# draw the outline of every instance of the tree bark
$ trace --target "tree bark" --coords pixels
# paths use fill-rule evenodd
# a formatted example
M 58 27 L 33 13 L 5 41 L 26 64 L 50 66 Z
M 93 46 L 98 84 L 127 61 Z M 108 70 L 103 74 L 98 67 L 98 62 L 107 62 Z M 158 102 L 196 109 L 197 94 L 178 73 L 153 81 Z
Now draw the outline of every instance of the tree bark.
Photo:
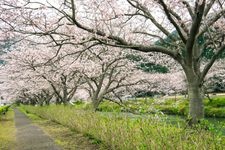
M 196 78 L 193 80 L 189 82 L 191 83 L 188 83 L 188 94 L 190 102 L 189 103 L 189 115 L 190 119 L 189 121 L 189 125 L 191 125 L 199 123 L 202 118 L 203 120 L 204 114 L 203 98 L 202 87 L 199 81 L 196 80 Z
M 93 106 L 93 110 L 96 111 L 97 111 L 100 103 L 99 100 L 95 100 L 93 101 L 92 99 Z
M 96 111 L 97 111 L 99 106 L 102 101 L 102 98 L 92 97 L 91 101 L 92 99 L 93 110 Z

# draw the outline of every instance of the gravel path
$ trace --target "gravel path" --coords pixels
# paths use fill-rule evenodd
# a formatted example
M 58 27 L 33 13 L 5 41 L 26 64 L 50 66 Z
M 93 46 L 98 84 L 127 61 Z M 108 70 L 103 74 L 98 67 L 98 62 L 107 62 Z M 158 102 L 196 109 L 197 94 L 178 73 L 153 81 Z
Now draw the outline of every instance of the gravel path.
M 15 124 L 17 131 L 16 135 L 17 143 L 16 150 L 60 150 L 60 149 L 49 136 L 44 133 L 40 128 L 32 124 L 31 122 L 26 115 L 22 113 L 17 109 L 14 110 L 15 114 Z

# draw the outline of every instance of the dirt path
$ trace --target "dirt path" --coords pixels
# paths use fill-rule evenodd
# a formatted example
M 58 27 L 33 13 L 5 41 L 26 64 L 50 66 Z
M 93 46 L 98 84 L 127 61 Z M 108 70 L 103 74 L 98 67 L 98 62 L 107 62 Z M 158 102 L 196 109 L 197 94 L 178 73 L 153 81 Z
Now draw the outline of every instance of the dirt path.
M 55 145 L 54 141 L 48 136 L 38 127 L 32 124 L 30 120 L 22 113 L 17 109 L 15 109 L 15 125 L 17 130 L 16 135 L 17 143 L 16 150 L 58 150 L 62 149 Z

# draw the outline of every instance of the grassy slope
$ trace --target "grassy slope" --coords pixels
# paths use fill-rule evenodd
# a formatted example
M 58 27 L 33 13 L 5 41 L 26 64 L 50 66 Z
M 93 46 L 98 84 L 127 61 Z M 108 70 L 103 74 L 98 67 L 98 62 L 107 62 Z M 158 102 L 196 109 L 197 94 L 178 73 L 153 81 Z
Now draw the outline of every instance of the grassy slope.
M 15 133 L 16 131 L 14 123 L 14 113 L 12 109 L 9 109 L 8 113 L 0 119 L 0 149 L 3 150 L 7 150 L 14 149 L 14 147 L 13 147 L 15 144 L 16 140 Z
M 55 140 L 56 144 L 60 145 L 63 149 L 68 150 L 84 150 L 82 149 L 88 150 L 99 149 L 99 145 L 94 144 L 95 140 L 91 140 L 79 133 L 75 131 L 73 131 L 67 127 L 54 122 L 47 119 L 41 118 L 36 115 L 28 113 L 22 109 L 21 109 L 32 121 L 35 124 L 42 128 L 45 133 L 49 135 L 51 138 Z
M 158 115 L 154 116 L 150 115 L 149 117 L 139 117 L 133 118 L 129 116 L 125 115 L 121 115 L 121 113 L 100 113 L 75 109 L 74 107 L 56 106 L 41 107 L 23 106 L 25 110 L 43 117 L 54 121 L 59 123 L 72 129 L 100 140 L 111 149 L 121 149 L 126 150 L 139 149 L 143 150 L 152 149 L 180 149 L 178 150 L 187 149 L 225 149 L 225 137 L 197 128 L 195 130 L 191 129 L 185 128 L 181 125 L 177 125 L 169 124 Z

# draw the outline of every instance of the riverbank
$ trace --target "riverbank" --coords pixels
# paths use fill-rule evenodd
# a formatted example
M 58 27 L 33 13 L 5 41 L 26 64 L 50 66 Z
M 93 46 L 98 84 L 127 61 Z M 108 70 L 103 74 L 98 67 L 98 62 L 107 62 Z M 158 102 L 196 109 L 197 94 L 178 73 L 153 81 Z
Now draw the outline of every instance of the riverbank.
M 94 112 L 87 110 L 76 109 L 72 106 L 63 106 L 48 106 L 42 107 L 26 106 L 22 106 L 27 112 L 35 114 L 44 118 L 58 123 L 69 128 L 85 135 L 93 139 L 97 142 L 103 145 L 108 146 L 109 149 L 146 149 L 174 149 L 175 147 L 180 150 L 185 149 L 224 149 L 225 141 L 225 137 L 221 135 L 211 132 L 209 130 L 201 128 L 194 128 L 196 129 L 189 128 L 183 124 L 177 122 L 177 124 L 172 123 L 168 123 L 165 118 L 157 114 L 146 117 L 131 117 L 128 115 L 120 115 L 120 112 L 109 113 L 109 116 L 105 113 L 99 112 Z

